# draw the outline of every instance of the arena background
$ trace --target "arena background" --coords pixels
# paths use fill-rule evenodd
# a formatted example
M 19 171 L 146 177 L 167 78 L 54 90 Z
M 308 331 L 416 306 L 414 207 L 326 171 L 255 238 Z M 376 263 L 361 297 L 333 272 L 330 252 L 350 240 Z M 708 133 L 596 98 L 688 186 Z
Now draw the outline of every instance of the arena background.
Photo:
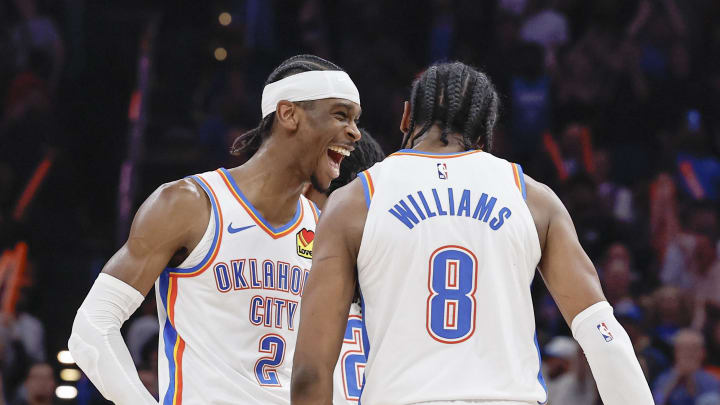
M 225 0 L 192 2 L 47 0 L 4 0 L 0 5 L 0 285 L 3 300 L 0 327 L 1 404 L 104 403 L 64 353 L 74 314 L 102 266 L 123 241 L 133 214 L 142 200 L 160 184 L 194 173 L 244 162 L 227 154 L 233 138 L 259 122 L 261 85 L 274 66 L 292 54 L 313 53 L 338 63 L 350 74 L 360 89 L 363 105 L 362 124 L 389 153 L 399 148 L 401 107 L 414 77 L 433 61 L 460 60 L 485 70 L 498 86 L 503 101 L 495 154 L 522 164 L 527 174 L 553 187 L 571 212 L 582 243 L 597 267 L 608 298 L 633 339 L 639 359 L 655 393 L 671 392 L 668 404 L 720 404 L 720 212 L 720 3 L 716 0 L 427 0 L 401 1 L 359 0 Z M 584 361 L 541 281 L 533 283 L 538 329 L 553 405 L 599 404 Z M 157 326 L 153 302 L 147 302 L 123 328 L 145 384 L 154 389 Z M 677 373 L 694 377 L 672 381 Z

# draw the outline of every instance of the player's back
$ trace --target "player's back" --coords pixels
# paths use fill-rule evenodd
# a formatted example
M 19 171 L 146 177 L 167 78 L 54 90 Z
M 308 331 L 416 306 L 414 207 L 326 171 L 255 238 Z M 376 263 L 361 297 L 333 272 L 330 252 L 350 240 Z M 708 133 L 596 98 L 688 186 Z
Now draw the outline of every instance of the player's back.
M 404 149 L 360 175 L 365 187 L 369 208 L 358 258 L 358 275 L 363 298 L 363 315 L 368 334 L 369 350 L 362 404 L 403 404 L 427 401 L 458 400 L 501 400 L 533 403 L 544 402 L 547 396 L 541 376 L 530 287 L 541 254 L 539 241 L 531 214 L 524 200 L 524 182 L 520 167 L 481 151 L 452 154 L 431 154 Z
M 265 221 L 243 194 L 228 171 L 221 169 L 191 177 L 206 192 L 211 203 L 211 215 L 208 227 L 201 241 L 180 267 L 166 269 L 156 283 L 156 290 L 161 330 L 159 360 L 160 403 L 168 405 L 193 404 L 289 404 L 290 376 L 300 312 L 300 300 L 309 272 L 317 213 L 315 205 L 302 196 L 298 201 L 294 218 L 282 227 L 274 227 Z

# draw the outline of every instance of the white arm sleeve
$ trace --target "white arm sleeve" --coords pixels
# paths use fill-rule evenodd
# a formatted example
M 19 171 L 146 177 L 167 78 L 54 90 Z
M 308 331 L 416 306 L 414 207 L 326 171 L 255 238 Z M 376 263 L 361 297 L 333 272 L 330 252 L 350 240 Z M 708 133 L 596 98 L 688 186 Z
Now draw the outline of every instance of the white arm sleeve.
M 574 337 L 583 349 L 586 356 L 604 405 L 654 405 L 650 389 L 636 357 L 629 336 L 614 316 L 612 307 L 605 300 L 589 307 L 576 316 L 572 321 L 571 328 Z
M 76 315 L 68 345 L 75 361 L 105 398 L 119 405 L 142 405 L 158 403 L 141 383 L 136 369 L 120 331 L 121 326 L 139 306 L 144 298 L 137 290 L 122 281 L 102 272 L 95 282 Z

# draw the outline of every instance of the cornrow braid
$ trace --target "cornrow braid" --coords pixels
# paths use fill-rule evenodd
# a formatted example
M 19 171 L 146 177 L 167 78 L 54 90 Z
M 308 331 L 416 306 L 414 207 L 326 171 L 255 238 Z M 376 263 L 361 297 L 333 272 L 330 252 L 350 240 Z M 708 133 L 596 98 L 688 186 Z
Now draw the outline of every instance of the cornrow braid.
M 268 77 L 264 84 L 265 86 L 295 74 L 311 71 L 342 71 L 343 69 L 333 63 L 314 55 L 304 54 L 294 56 L 281 63 Z M 230 151 L 231 155 L 240 155 L 243 151 L 247 150 L 253 153 L 258 150 L 262 143 L 269 135 L 271 131 L 275 116 L 274 112 L 262 118 L 258 126 L 238 136 L 234 141 Z M 298 102 L 299 105 L 306 102 Z
M 480 87 L 484 85 L 484 78 L 476 78 L 473 85 L 472 92 L 472 96 L 470 108 L 467 118 L 466 124 L 463 130 L 463 139 L 465 143 L 465 148 L 468 149 L 475 147 L 482 147 L 482 145 L 475 145 L 467 143 L 469 136 L 466 135 L 472 134 L 474 130 L 473 125 L 477 123 L 482 110 L 485 106 L 484 100 L 481 99 Z
M 499 98 L 491 81 L 485 74 L 474 68 L 460 62 L 434 64 L 413 82 L 410 99 L 410 129 L 404 138 L 402 147 L 412 147 L 417 139 L 423 135 L 429 128 L 436 124 L 442 129 L 441 139 L 447 146 L 450 133 L 460 134 L 465 149 L 480 148 L 490 151 L 494 126 L 498 116 Z M 420 131 L 414 131 L 417 126 L 421 126 Z
M 445 124 L 442 130 L 441 139 L 446 146 L 448 143 L 448 135 L 451 128 L 451 124 L 458 113 L 461 103 L 461 87 L 468 81 L 463 81 L 467 67 L 467 66 L 456 62 L 461 70 L 459 74 L 454 74 L 449 76 L 447 85 L 446 100 L 447 107 Z
M 411 106 L 418 104 L 418 99 L 422 99 L 421 109 L 417 112 L 411 108 L 411 116 L 414 117 L 411 121 L 411 128 L 407 135 L 410 136 L 418 122 L 423 124 L 422 128 L 418 131 L 418 135 L 414 138 L 411 146 L 418 137 L 426 132 L 432 126 L 433 122 L 432 118 L 435 113 L 438 98 L 443 97 L 438 91 L 438 71 L 436 66 L 431 66 L 423 76 L 422 86 L 413 86 L 414 95 L 411 99 Z

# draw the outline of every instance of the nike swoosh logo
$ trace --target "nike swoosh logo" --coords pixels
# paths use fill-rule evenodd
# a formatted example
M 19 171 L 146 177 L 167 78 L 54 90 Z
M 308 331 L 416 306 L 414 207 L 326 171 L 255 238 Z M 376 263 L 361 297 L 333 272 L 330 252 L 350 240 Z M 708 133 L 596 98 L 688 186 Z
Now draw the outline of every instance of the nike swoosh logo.
M 232 223 L 230 223 L 227 229 L 230 234 L 232 234 L 251 228 L 255 226 L 256 225 L 251 225 L 243 227 L 235 228 L 232 227 Z

